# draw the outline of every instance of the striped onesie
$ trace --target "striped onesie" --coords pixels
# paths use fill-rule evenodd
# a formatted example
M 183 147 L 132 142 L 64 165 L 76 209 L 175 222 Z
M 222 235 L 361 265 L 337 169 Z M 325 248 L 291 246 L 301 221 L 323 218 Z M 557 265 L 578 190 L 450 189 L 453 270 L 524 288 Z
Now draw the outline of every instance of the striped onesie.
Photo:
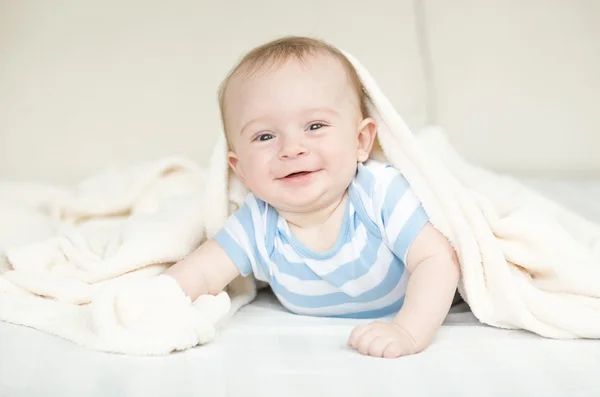
M 354 178 L 348 189 L 344 220 L 334 247 L 324 253 L 312 251 L 295 238 L 284 218 L 271 206 L 249 193 L 240 209 L 233 214 L 214 238 L 223 247 L 243 276 L 253 273 L 257 279 L 268 283 L 282 305 L 292 312 L 303 315 L 357 318 L 375 318 L 396 314 L 403 304 L 409 275 L 405 267 L 407 252 L 414 239 L 428 221 L 427 216 L 409 184 L 399 171 L 388 165 L 369 159 L 365 164 L 359 164 Z

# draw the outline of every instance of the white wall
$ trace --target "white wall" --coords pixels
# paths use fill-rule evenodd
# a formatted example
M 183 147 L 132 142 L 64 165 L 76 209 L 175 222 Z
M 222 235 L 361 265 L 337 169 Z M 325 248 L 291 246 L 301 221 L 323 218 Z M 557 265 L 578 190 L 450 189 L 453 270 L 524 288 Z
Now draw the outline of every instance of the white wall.
M 49 180 L 63 182 L 73 181 L 109 163 L 151 159 L 173 153 L 181 153 L 203 162 L 209 153 L 220 126 L 216 96 L 218 84 L 239 57 L 255 45 L 284 34 L 309 34 L 324 38 L 354 54 L 366 65 L 385 88 L 395 105 L 417 126 L 425 122 L 424 78 L 417 43 L 413 1 L 372 0 L 368 9 L 362 3 L 337 0 L 304 0 L 295 2 L 272 0 L 247 1 L 237 0 L 216 0 L 155 2 L 127 0 L 66 1 L 0 0 L 0 174 L 0 178 Z
M 285 34 L 307 34 L 322 37 L 353 53 L 365 64 L 412 127 L 419 127 L 429 120 L 443 124 L 461 153 L 480 164 L 502 170 L 600 173 L 600 10 L 600 0 L 531 0 L 372 0 L 368 2 L 334 0 L 279 1 L 275 0 L 176 0 L 168 2 L 124 0 L 54 1 L 0 0 L 0 178 L 72 182 L 113 162 L 132 162 L 180 152 L 204 163 L 220 130 L 216 97 L 218 83 L 243 52 L 264 41 Z M 419 47 L 425 38 L 428 48 Z
M 433 103 L 432 118 L 445 127 L 464 155 L 476 163 L 509 171 L 561 174 L 600 174 L 600 0 L 424 0 L 424 15 L 432 67 Z

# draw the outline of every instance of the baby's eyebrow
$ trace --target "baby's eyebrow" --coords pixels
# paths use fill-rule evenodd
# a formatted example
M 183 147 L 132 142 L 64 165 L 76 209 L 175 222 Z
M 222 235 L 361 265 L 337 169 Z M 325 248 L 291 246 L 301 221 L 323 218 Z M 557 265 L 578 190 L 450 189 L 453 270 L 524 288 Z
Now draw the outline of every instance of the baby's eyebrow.
M 327 113 L 334 116 L 338 116 L 339 114 L 335 109 L 328 107 L 320 107 L 316 108 L 312 108 L 308 109 L 303 113 L 309 114 L 316 113 Z
M 244 131 L 250 126 L 253 124 L 260 122 L 266 119 L 266 117 L 260 116 L 262 117 L 257 117 L 250 120 L 244 124 L 240 131 L 240 135 L 243 135 Z

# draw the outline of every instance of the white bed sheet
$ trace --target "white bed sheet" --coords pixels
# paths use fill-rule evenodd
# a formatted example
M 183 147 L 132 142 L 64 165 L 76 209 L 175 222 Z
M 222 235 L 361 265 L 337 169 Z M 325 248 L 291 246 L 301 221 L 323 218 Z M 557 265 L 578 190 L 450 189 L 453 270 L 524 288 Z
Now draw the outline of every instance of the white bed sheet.
M 545 339 L 526 332 L 501 330 L 479 324 L 463 303 L 454 308 L 431 346 L 419 355 L 393 360 L 376 359 L 359 355 L 345 346 L 345 342 L 356 320 L 313 318 L 294 315 L 285 311 L 268 291 L 263 291 L 252 304 L 241 310 L 213 343 L 166 357 L 141 358 L 102 353 L 88 350 L 56 337 L 25 327 L 0 322 L 0 396 L 59 396 L 64 397 L 87 396 L 286 396 L 384 396 L 399 395 L 422 396 L 600 396 L 600 341 L 585 340 L 561 341 Z M 528 184 L 600 223 L 600 180 L 560 182 L 528 179 Z

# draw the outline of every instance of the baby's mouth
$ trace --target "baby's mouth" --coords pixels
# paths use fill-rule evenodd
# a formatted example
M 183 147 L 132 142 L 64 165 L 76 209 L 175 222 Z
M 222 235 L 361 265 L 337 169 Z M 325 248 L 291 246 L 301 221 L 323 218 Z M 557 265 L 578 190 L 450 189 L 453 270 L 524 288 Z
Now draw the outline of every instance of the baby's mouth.
M 296 172 L 289 174 L 283 178 L 292 178 L 307 175 L 311 173 L 313 171 L 299 171 L 301 172 Z
M 280 180 L 287 181 L 300 181 L 304 180 L 309 177 L 313 174 L 319 170 L 314 170 L 312 171 L 299 171 L 293 172 L 279 178 Z

